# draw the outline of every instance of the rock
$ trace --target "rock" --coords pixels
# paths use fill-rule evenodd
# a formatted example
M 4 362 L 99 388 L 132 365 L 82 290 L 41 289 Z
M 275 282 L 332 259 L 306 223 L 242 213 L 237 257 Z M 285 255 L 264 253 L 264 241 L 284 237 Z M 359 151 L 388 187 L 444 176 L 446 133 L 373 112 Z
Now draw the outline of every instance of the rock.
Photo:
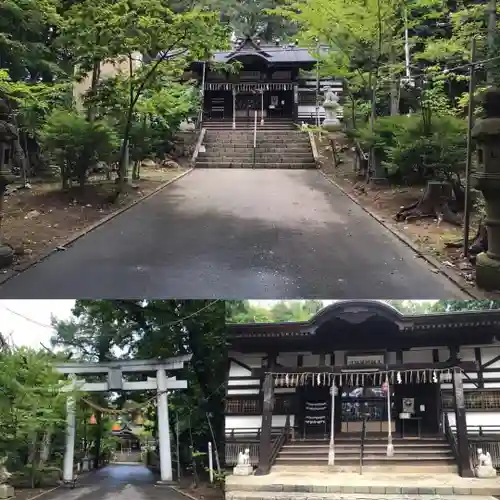
M 154 161 L 150 159 L 146 159 L 141 162 L 142 164 L 142 166 L 152 168 L 156 167 L 157 165 Z
M 6 499 L 14 497 L 14 489 L 12 486 L 5 484 L 0 484 L 0 499 Z
M 27 219 L 33 219 L 41 215 L 42 214 L 38 211 L 36 210 L 32 210 L 26 214 L 24 218 Z
M 180 169 L 181 168 L 179 164 L 173 160 L 169 159 L 167 159 L 163 161 L 161 166 L 164 168 Z
M 12 248 L 8 246 L 0 246 L 0 268 L 6 267 L 10 266 L 13 263 L 14 259 L 14 252 Z M 6 498 L 8 497 L 4 497 L 2 498 Z

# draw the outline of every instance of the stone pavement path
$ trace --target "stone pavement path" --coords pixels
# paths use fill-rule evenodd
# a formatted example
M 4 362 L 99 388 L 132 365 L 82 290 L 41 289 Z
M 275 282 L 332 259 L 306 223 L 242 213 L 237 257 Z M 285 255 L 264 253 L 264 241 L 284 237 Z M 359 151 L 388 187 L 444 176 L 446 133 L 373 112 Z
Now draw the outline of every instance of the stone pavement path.
M 159 487 L 155 486 L 156 476 L 148 469 L 140 465 L 110 465 L 98 471 L 94 471 L 81 478 L 74 489 L 60 488 L 51 493 L 41 496 L 39 500 L 165 500 L 188 500 L 184 496 L 168 487 L 163 486 Z
M 203 298 L 241 299 L 250 297 L 262 299 L 326 298 L 345 299 L 416 299 L 469 298 L 446 278 L 441 275 L 330 183 L 317 170 L 293 170 L 199 169 L 78 240 L 66 250 L 55 254 L 0 286 L 0 298 L 120 298 L 155 297 L 184 299 Z

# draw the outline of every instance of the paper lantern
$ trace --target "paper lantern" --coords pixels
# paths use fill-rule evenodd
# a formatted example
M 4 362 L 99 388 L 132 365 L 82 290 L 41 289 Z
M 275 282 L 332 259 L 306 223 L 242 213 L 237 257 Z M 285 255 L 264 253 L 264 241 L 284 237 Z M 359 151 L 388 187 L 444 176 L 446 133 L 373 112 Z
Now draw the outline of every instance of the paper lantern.
M 121 426 L 120 423 L 116 422 L 112 425 L 112 431 L 119 431 L 121 430 Z
M 97 423 L 96 418 L 94 414 L 92 414 L 90 418 L 89 422 L 91 425 L 95 425 Z

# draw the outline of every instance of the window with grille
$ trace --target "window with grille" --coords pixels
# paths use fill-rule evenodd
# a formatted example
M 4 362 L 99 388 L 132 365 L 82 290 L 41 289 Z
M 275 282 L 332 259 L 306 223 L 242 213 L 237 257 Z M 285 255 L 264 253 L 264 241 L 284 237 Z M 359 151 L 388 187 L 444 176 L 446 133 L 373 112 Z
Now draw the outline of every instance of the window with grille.
M 483 391 L 478 389 L 473 391 L 468 391 L 464 393 L 465 401 L 465 408 L 468 410 L 500 410 L 500 391 Z M 451 391 L 442 392 L 442 408 L 446 410 L 454 410 L 453 401 L 453 394 Z
M 257 395 L 255 399 L 243 398 L 232 398 L 226 400 L 226 405 L 225 409 L 226 413 L 231 414 L 260 414 L 260 400 Z

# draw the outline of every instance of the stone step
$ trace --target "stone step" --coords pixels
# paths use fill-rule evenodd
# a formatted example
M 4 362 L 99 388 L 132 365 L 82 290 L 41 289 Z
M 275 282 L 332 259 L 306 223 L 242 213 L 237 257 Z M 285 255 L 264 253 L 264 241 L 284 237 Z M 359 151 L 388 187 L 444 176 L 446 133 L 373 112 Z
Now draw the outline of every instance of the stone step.
M 317 165 L 313 162 L 309 163 L 257 163 L 253 164 L 252 162 L 235 162 L 231 163 L 225 162 L 198 162 L 194 165 L 198 168 L 242 168 L 253 169 L 251 168 L 260 169 L 315 169 Z
M 274 147 L 258 145 L 256 149 L 259 151 L 263 151 L 271 153 L 279 153 L 288 152 L 292 153 L 311 152 L 311 148 L 309 145 L 299 146 L 292 145 L 289 147 L 283 146 L 272 148 Z M 237 145 L 237 144 L 229 146 L 225 145 L 221 146 L 217 144 L 204 144 L 206 152 L 207 151 L 253 151 L 253 146 L 241 145 Z
M 387 457 L 383 455 L 364 455 L 363 464 L 373 464 L 377 465 L 386 464 L 404 464 L 411 465 L 417 463 L 425 463 L 431 465 L 437 465 L 441 463 L 450 464 L 456 463 L 453 455 L 416 456 L 399 456 Z M 328 465 L 328 455 L 323 457 L 315 456 L 289 457 L 285 457 L 277 456 L 275 463 L 277 465 L 293 465 L 300 466 L 309 464 Z M 359 465 L 360 459 L 357 455 L 344 456 L 335 454 L 335 463 L 342 464 Z
M 308 141 L 299 140 L 291 139 L 286 140 L 266 141 L 257 141 L 256 146 L 259 147 L 278 147 L 286 147 L 292 143 L 295 147 L 306 147 L 310 148 L 312 144 Z M 253 148 L 253 141 L 237 141 L 223 140 L 219 141 L 213 140 L 208 141 L 203 141 L 203 144 L 206 146 L 229 147 L 234 146 Z
M 412 456 L 417 455 L 432 455 L 437 453 L 446 454 L 451 454 L 452 452 L 449 446 L 439 446 L 441 447 L 424 448 L 426 447 L 416 448 L 408 448 L 396 447 L 394 452 L 397 457 L 399 455 L 404 456 L 408 455 Z M 328 455 L 329 448 L 325 447 L 312 449 L 302 447 L 288 448 L 284 448 L 280 451 L 279 456 L 306 456 L 313 453 L 317 456 L 320 455 Z M 359 456 L 360 451 L 360 447 L 342 447 L 335 444 L 335 454 L 347 454 Z M 373 454 L 386 454 L 386 447 L 381 446 L 379 447 L 365 447 L 364 452 L 365 456 Z
M 299 130 L 290 130 L 288 131 L 257 131 L 257 137 L 263 137 L 261 136 L 272 137 L 309 137 L 305 133 Z M 254 137 L 254 131 L 221 131 L 207 130 L 205 137 Z
M 452 488 L 408 488 L 369 486 L 360 487 L 352 486 L 346 486 L 340 491 L 325 492 L 317 493 L 307 492 L 307 500 L 382 500 L 427 500 L 436 500 L 436 495 L 439 495 L 439 500 L 456 500 L 456 495 L 468 495 L 469 500 L 493 500 L 489 492 L 492 490 L 484 486 L 484 493 L 480 494 L 481 488 L 476 489 L 479 495 L 473 495 L 465 493 L 461 493 L 459 489 L 455 490 Z M 233 491 L 226 493 L 225 500 L 304 500 L 305 497 L 303 492 L 260 492 Z M 436 491 L 445 491 L 450 493 L 436 493 Z
M 300 474 L 331 474 L 350 473 L 359 474 L 360 467 L 359 462 L 351 464 L 343 462 L 334 466 L 329 466 L 324 463 L 320 465 L 302 464 L 298 467 L 297 464 L 287 465 L 279 465 L 275 464 L 272 468 L 273 473 L 297 474 L 300 469 Z M 457 475 L 457 466 L 455 462 L 451 463 L 439 462 L 439 464 L 426 462 L 425 461 L 411 464 L 399 463 L 391 465 L 391 471 L 395 474 L 452 474 Z M 387 472 L 387 464 L 376 464 L 371 462 L 363 464 L 363 472 L 383 474 Z
M 396 450 L 421 449 L 427 449 L 431 450 L 438 449 L 450 449 L 448 442 L 430 442 L 418 443 L 399 442 L 393 441 L 393 444 Z M 293 442 L 295 443 L 285 444 L 282 449 L 304 450 L 304 452 L 310 452 L 313 450 L 319 450 L 324 449 L 328 450 L 329 444 L 326 442 L 320 444 L 308 443 L 304 443 Z M 335 448 L 359 449 L 361 445 L 360 442 L 348 443 L 335 440 Z M 381 448 L 385 449 L 387 445 L 387 441 L 378 443 L 376 442 L 369 442 L 364 444 L 364 449 L 376 449 Z
M 308 161 L 313 161 L 313 157 L 311 152 L 307 153 L 285 154 L 261 152 L 257 152 L 255 155 L 255 160 L 266 159 L 273 162 L 280 162 L 293 160 Z M 203 159 L 208 161 L 213 160 L 217 160 L 226 158 L 237 159 L 249 159 L 253 161 L 254 155 L 252 151 L 236 153 L 223 153 L 213 151 L 215 152 L 200 153 L 198 156 L 199 160 Z

